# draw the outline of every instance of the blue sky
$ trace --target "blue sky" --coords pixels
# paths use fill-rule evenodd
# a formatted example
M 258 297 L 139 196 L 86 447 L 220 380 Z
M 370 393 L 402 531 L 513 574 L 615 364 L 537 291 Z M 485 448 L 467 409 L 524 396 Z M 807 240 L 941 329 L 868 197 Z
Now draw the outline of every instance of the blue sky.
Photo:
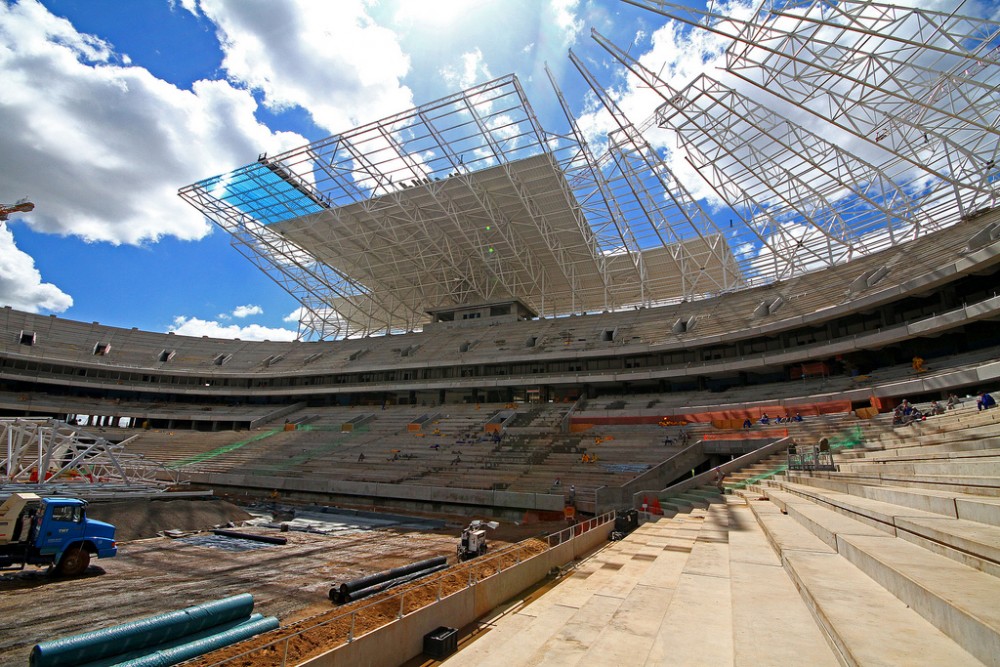
M 589 37 L 593 27 L 656 71 L 671 72 L 671 84 L 679 88 L 703 71 L 719 72 L 701 53 L 719 48 L 718 38 L 702 31 L 692 44 L 657 14 L 614 0 L 83 0 L 0 0 L 0 204 L 28 197 L 37 207 L 0 224 L 0 305 L 79 320 L 154 331 L 248 339 L 290 340 L 296 333 L 298 303 L 228 244 L 230 238 L 176 196 L 179 188 L 254 161 L 261 152 L 277 153 L 365 124 L 509 73 L 516 73 L 544 127 L 561 130 L 566 123 L 542 68 L 547 62 L 584 132 L 597 142 L 612 126 L 567 58 L 568 48 L 579 54 L 635 123 L 644 120 L 662 100 L 631 81 Z M 719 201 L 679 157 L 675 171 L 692 193 L 718 212 Z M 956 0 L 928 0 L 922 4 L 952 10 Z
M 228 244 L 230 238 L 181 201 L 176 192 L 182 186 L 254 161 L 259 153 L 288 149 L 372 121 L 511 72 L 518 75 L 544 125 L 564 122 L 542 68 L 547 61 L 574 110 L 587 113 L 586 86 L 566 58 L 569 47 L 585 56 L 610 86 L 617 74 L 588 36 L 593 26 L 623 45 L 649 50 L 651 33 L 664 22 L 656 14 L 613 0 L 405 0 L 389 2 L 330 2 L 179 0 L 26 0 L 0 4 L 0 148 L 0 203 L 28 198 L 37 205 L 33 212 L 13 215 L 0 229 L 0 305 L 80 320 L 141 329 L 249 339 L 294 337 L 296 302 Z

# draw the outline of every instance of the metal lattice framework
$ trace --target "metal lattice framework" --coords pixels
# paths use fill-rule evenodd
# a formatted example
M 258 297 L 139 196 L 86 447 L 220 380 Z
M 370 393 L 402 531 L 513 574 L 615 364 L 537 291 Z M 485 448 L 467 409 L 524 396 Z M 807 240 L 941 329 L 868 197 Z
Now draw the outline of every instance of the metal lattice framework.
M 557 135 L 542 129 L 515 76 L 508 76 L 278 156 L 263 156 L 255 163 L 182 189 L 180 195 L 231 234 L 237 247 L 302 303 L 306 310 L 300 333 L 307 337 L 331 338 L 415 330 L 428 320 L 428 309 L 518 299 L 540 315 L 553 315 L 615 309 L 685 298 L 740 285 L 740 276 L 721 234 L 690 199 L 668 209 L 661 202 L 666 177 L 657 177 L 655 193 L 634 186 L 634 165 L 615 182 L 580 142 L 579 130 Z M 681 213 L 702 226 L 680 225 Z
M 167 483 L 176 482 L 176 475 L 171 475 L 162 464 L 125 451 L 126 442 L 114 443 L 58 420 L 46 418 L 0 419 L 0 484 L 35 485 L 40 487 L 73 484 L 89 486 L 160 487 Z
M 920 199 L 910 194 L 920 186 L 902 185 L 880 169 L 744 95 L 703 74 L 679 92 L 595 31 L 595 40 L 666 101 L 655 113 L 659 124 L 677 131 L 680 147 L 695 168 L 743 221 L 742 233 L 733 233 L 734 244 L 752 243 L 762 249 L 747 270 L 747 276 L 772 275 L 783 278 L 804 267 L 824 268 L 887 247 L 904 238 L 913 238 L 922 227 L 933 228 L 937 221 L 925 218 Z
M 726 72 L 826 122 L 857 141 L 852 149 L 916 193 L 915 183 L 923 181 L 925 189 L 917 200 L 922 207 L 934 206 L 937 219 L 946 219 L 953 211 L 963 217 L 992 206 L 1000 194 L 997 155 L 1000 141 L 997 87 L 1000 82 L 1000 24 L 961 15 L 859 0 L 764 3 L 753 18 L 744 20 L 664 2 L 626 0 L 665 16 L 733 39 L 726 53 Z
M 717 293 L 743 286 L 742 274 L 721 230 L 679 180 L 644 135 L 644 127 L 636 127 L 599 83 L 580 58 L 570 51 L 570 60 L 615 122 L 618 127 L 609 134 L 607 150 L 593 165 L 594 170 L 603 175 L 610 201 L 617 202 L 615 213 L 624 220 L 635 219 L 651 220 L 655 223 L 643 228 L 651 238 L 629 238 L 623 247 L 632 254 L 649 255 L 633 249 L 659 245 L 669 250 L 662 258 L 674 264 L 672 274 L 679 276 L 683 282 L 682 293 L 686 295 Z M 622 210 L 622 203 L 632 203 L 632 208 Z M 676 294 L 675 289 L 666 293 Z
M 557 85 L 548 73 L 570 130 L 558 133 L 542 128 L 513 74 L 410 110 L 183 188 L 180 195 L 232 235 L 234 245 L 303 304 L 300 338 L 337 338 L 416 330 L 429 320 L 429 311 L 515 299 L 542 316 L 592 312 L 696 298 L 778 280 L 839 263 L 950 224 L 993 206 L 998 195 L 998 102 L 1000 29 L 991 21 L 860 0 L 771 1 L 740 19 L 665 2 L 626 0 L 660 15 L 730 39 L 723 77 L 703 76 L 673 87 L 595 33 L 596 40 L 664 101 L 654 116 L 639 124 L 629 119 L 573 52 L 569 57 L 616 125 L 598 155 L 589 147 Z M 669 168 L 671 153 L 646 138 L 653 123 L 676 132 L 681 153 L 732 212 L 742 224 L 720 228 Z

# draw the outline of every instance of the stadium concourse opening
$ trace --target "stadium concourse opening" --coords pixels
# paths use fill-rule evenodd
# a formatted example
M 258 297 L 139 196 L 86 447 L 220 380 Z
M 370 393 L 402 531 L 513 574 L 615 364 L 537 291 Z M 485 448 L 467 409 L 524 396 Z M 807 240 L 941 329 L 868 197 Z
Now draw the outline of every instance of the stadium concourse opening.
M 863 0 L 816 0 L 731 16 L 659 2 L 634 2 L 661 18 L 730 40 L 718 71 L 685 83 L 671 82 L 594 31 L 593 40 L 659 101 L 646 118 L 631 119 L 578 55 L 569 56 L 615 128 L 598 143 L 584 137 L 561 90 L 552 90 L 566 123 L 544 128 L 513 74 L 184 187 L 180 192 L 303 305 L 299 340 L 292 343 L 184 337 L 0 309 L 0 412 L 5 419 L 2 489 L 83 496 L 123 528 L 119 554 L 71 581 L 26 571 L 0 577 L 0 612 L 18 632 L 4 634 L 4 660 L 17 663 L 41 634 L 70 633 L 250 590 L 284 628 L 200 664 L 402 664 L 421 658 L 424 636 L 457 629 L 455 664 L 895 664 L 1000 665 L 1000 416 L 976 396 L 1000 385 L 1000 223 L 995 92 L 1000 81 L 1000 23 L 970 16 Z M 443 555 L 450 564 L 428 588 L 385 592 L 368 604 L 330 612 L 330 585 Z M 286 544 L 229 552 L 179 534 L 241 520 L 247 506 L 272 512 L 272 526 L 242 528 L 287 537 Z M 378 530 L 330 534 L 297 520 L 322 510 L 417 517 Z M 501 523 L 484 554 L 459 564 L 457 543 L 470 518 Z M 707 189 L 717 197 L 710 211 L 690 193 Z M 41 599 L 59 599 L 56 617 Z

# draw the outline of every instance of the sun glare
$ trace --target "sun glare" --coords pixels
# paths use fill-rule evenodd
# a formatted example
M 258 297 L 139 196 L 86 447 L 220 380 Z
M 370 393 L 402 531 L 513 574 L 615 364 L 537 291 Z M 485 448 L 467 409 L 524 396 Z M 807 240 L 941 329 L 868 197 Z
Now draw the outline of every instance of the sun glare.
M 421 23 L 426 25 L 445 26 L 455 23 L 462 15 L 475 10 L 476 6 L 483 4 L 474 0 L 406 0 L 398 3 L 397 19 L 403 22 Z

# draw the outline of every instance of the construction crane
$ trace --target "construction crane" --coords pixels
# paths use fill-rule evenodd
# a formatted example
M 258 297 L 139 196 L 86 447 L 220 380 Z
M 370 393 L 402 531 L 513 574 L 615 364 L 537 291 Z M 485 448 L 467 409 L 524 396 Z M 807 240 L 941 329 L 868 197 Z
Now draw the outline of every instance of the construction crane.
M 11 204 L 0 204 L 0 221 L 7 221 L 9 214 L 19 212 L 31 212 L 34 208 L 34 204 L 25 198 Z

